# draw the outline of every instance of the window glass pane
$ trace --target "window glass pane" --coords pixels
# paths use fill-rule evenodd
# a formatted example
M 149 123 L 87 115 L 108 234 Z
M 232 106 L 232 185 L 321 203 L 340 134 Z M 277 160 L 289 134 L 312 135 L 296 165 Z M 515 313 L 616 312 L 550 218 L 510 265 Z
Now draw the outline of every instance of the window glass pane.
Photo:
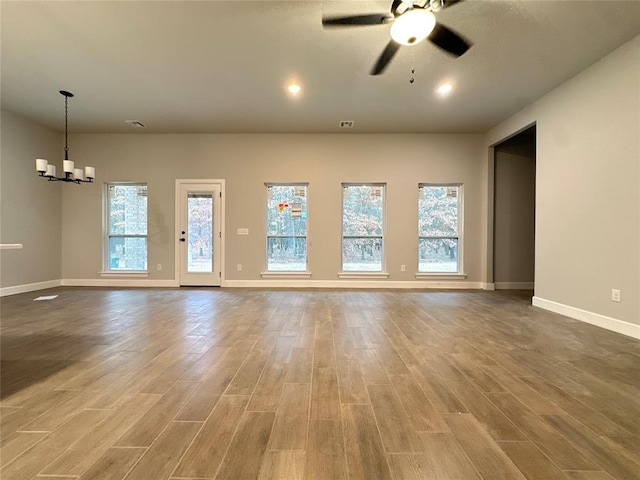
M 359 237 L 351 237 L 347 238 L 343 238 L 343 250 L 342 255 L 343 271 L 382 271 L 382 237 L 371 237 L 367 238 Z
M 188 222 L 188 230 L 187 234 L 188 242 L 188 257 L 187 268 L 188 272 L 213 272 L 213 199 L 211 193 L 192 193 L 188 194 L 187 202 Z
M 430 238 L 419 238 L 419 272 L 455 273 L 459 271 L 458 262 L 458 239 Z
M 109 215 L 108 221 L 109 225 L 109 234 L 114 235 L 147 235 L 147 185 L 109 185 L 108 189 Z
M 459 220 L 459 211 L 461 186 L 451 185 L 421 185 L 419 191 L 418 215 L 419 247 L 418 251 L 419 259 L 418 271 L 430 273 L 457 273 L 461 271 L 461 267 L 459 259 L 459 233 L 460 229 Z
M 382 271 L 384 215 L 384 185 L 343 185 L 343 226 L 342 267 L 343 271 Z
M 306 243 L 307 227 L 307 185 L 267 185 L 267 271 L 307 271 L 307 247 Z
M 343 236 L 382 236 L 383 232 L 384 192 L 384 186 L 363 185 L 365 186 L 343 186 Z
M 267 235 L 286 235 L 307 236 L 307 185 L 267 185 L 267 217 L 268 224 Z
M 147 241 L 146 237 L 110 237 L 109 242 L 108 270 L 147 270 Z
M 459 236 L 458 229 L 458 202 L 459 186 L 420 186 L 419 205 L 419 236 L 435 237 L 446 236 L 450 236 L 455 237 Z
M 305 271 L 307 267 L 306 262 L 307 254 L 306 237 L 268 237 L 267 242 L 267 270 L 272 271 Z

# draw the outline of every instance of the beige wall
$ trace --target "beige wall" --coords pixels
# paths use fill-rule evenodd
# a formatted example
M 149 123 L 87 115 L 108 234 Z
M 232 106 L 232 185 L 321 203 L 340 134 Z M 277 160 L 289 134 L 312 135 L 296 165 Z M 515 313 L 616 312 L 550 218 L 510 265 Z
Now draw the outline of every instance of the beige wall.
M 534 283 L 535 233 L 535 138 L 531 138 L 531 143 L 512 145 L 503 143 L 495 148 L 494 231 L 494 281 L 497 288 L 518 288 L 512 284 Z
M 640 64 L 640 35 L 524 110 L 491 130 L 486 137 L 486 147 L 494 145 L 515 132 L 535 122 L 537 127 L 536 240 L 535 297 L 634 324 L 640 324 Z M 612 288 L 621 289 L 622 303 L 615 303 L 610 300 Z
M 45 158 L 54 163 L 61 169 L 62 148 L 60 134 L 40 126 L 22 117 L 2 110 L 1 115 L 0 219 L 0 244 L 23 244 L 23 250 L 0 250 L 0 287 L 24 285 L 61 279 L 61 187 L 59 183 L 48 182 L 37 176 L 35 169 L 35 158 Z M 64 188 L 75 188 L 72 184 Z
M 313 275 L 312 280 L 336 280 L 341 264 L 341 182 L 385 182 L 387 186 L 387 210 L 386 263 L 390 280 L 414 281 L 417 264 L 417 190 L 419 182 L 457 182 L 465 184 L 465 236 L 464 259 L 468 281 L 480 282 L 482 277 L 481 238 L 486 221 L 481 212 L 482 180 L 482 136 L 478 135 L 209 135 L 82 134 L 71 136 L 74 156 L 97 167 L 98 184 L 75 189 L 65 189 L 63 193 L 63 279 L 96 279 L 102 267 L 102 183 L 118 181 L 148 182 L 150 279 L 173 279 L 176 234 L 174 224 L 174 199 L 175 179 L 213 178 L 226 180 L 226 279 L 231 280 L 258 280 L 265 267 L 264 206 L 264 182 L 309 182 L 309 268 Z M 236 236 L 237 228 L 249 228 L 250 236 Z M 154 271 L 158 263 L 163 264 L 162 272 Z M 237 272 L 235 265 L 243 264 L 243 272 Z M 400 272 L 401 263 L 407 266 L 407 272 Z

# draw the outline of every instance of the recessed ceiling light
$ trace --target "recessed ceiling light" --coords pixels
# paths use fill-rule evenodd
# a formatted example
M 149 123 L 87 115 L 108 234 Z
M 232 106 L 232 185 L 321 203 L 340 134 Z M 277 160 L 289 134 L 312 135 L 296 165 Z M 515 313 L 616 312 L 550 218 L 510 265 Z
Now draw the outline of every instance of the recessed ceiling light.
M 453 87 L 450 83 L 447 83 L 440 85 L 437 89 L 438 94 L 441 96 L 446 96 L 452 91 Z
M 297 84 L 290 84 L 287 88 L 288 90 L 291 94 L 296 95 L 301 91 L 301 87 Z

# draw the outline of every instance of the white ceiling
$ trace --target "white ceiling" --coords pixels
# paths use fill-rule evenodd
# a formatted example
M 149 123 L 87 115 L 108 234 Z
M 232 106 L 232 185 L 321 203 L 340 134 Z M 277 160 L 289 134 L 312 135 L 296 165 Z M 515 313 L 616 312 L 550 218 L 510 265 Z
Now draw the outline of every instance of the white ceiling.
M 337 132 L 340 120 L 355 120 L 354 133 L 437 132 L 484 132 L 640 33 L 640 1 L 469 0 L 440 12 L 436 19 L 470 39 L 475 45 L 460 59 L 452 59 L 428 42 L 402 49 L 382 76 L 374 77 L 367 74 L 389 39 L 389 25 L 326 30 L 321 26 L 321 16 L 388 12 L 391 1 L 50 1 L 1 1 L 1 95 L 3 108 L 59 130 L 64 126 L 64 99 L 57 91 L 64 89 L 76 94 L 69 102 L 70 132 L 191 132 Z M 439 98 L 433 91 L 443 80 L 455 84 L 450 98 Z M 293 79 L 303 87 L 297 98 L 291 98 L 284 87 Z M 149 128 L 135 131 L 123 121 L 140 120 Z

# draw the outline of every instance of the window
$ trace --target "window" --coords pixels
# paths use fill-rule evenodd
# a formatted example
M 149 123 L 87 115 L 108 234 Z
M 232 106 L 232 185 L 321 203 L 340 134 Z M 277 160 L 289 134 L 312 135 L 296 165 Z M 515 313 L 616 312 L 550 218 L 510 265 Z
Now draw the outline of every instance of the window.
M 350 271 L 361 272 L 382 272 L 383 268 L 384 201 L 385 186 L 380 184 L 358 185 L 343 184 L 343 216 L 342 239 L 342 270 L 346 272 Z
M 461 273 L 460 252 L 461 248 L 460 241 L 461 207 L 462 185 L 444 185 L 422 184 L 419 187 L 418 218 L 419 246 L 419 272 L 426 273 Z
M 147 184 L 107 184 L 106 221 L 107 225 L 106 253 L 106 271 L 147 271 Z
M 289 184 L 285 185 L 273 184 L 267 184 L 267 272 L 298 272 L 307 270 L 307 184 Z

